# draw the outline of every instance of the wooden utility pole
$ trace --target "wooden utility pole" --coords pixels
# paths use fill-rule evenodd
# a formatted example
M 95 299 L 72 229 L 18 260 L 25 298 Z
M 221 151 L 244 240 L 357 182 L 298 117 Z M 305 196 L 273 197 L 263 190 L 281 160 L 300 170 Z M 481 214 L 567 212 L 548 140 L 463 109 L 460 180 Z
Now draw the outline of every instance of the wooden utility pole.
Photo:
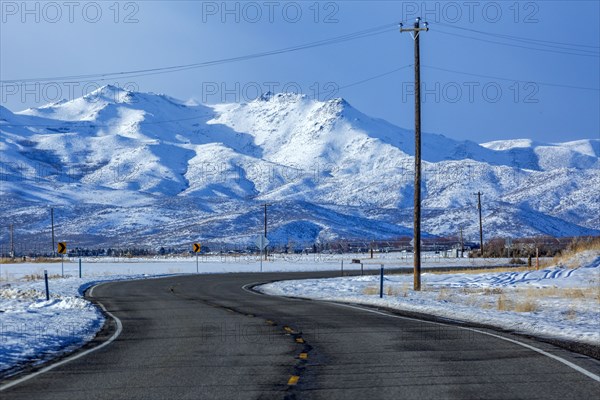
M 463 228 L 461 224 L 460 229 L 460 238 L 461 254 L 461 258 L 465 257 L 464 256 L 464 245 L 463 232 Z
M 478 206 L 479 218 L 480 238 L 480 254 L 482 258 L 484 254 L 484 252 L 483 233 L 482 226 L 482 216 L 481 197 L 482 193 L 478 191 L 478 192 L 473 194 L 478 196 Z
M 420 86 L 420 32 L 429 30 L 428 25 L 426 22 L 421 27 L 421 19 L 417 18 L 412 28 L 404 28 L 402 23 L 400 23 L 400 32 L 411 32 L 414 40 L 415 95 L 415 165 L 414 188 L 414 238 L 413 255 L 414 277 L 414 290 L 418 292 L 421 288 L 421 189 L 421 109 Z
M 52 245 L 52 253 L 50 254 L 54 255 L 56 251 L 55 239 L 54 222 L 54 207 L 52 207 L 50 208 L 51 214 L 51 225 Z
M 264 208 L 264 237 L 267 238 L 267 207 L 272 205 L 270 204 L 265 203 L 263 204 Z M 265 260 L 266 261 L 267 261 L 268 253 L 267 246 L 265 246 L 264 254 Z
M 10 224 L 10 257 L 12 260 L 15 256 L 14 243 L 14 225 L 12 224 Z

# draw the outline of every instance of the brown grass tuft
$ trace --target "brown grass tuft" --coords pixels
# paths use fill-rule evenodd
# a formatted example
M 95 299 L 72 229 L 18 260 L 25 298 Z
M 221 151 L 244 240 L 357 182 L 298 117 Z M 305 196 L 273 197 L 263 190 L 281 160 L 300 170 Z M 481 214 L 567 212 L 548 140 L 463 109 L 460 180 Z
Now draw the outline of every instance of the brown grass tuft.
M 509 302 L 506 298 L 504 294 L 502 294 L 498 297 L 497 304 L 497 310 L 502 311 L 508 311 L 509 309 Z
M 523 272 L 532 270 L 526 266 L 525 266 L 523 267 L 503 267 L 483 269 L 459 269 L 447 271 L 428 271 L 427 274 L 478 274 L 489 273 L 512 272 Z
M 379 293 L 379 287 L 375 286 L 368 286 L 363 289 L 363 294 L 370 295 L 380 294 Z
M 535 311 L 539 308 L 538 307 L 535 301 L 528 299 L 522 302 L 516 302 L 514 305 L 514 311 L 517 312 L 531 312 Z
M 580 266 L 572 260 L 572 257 L 578 253 L 592 250 L 596 251 L 600 251 L 600 237 L 589 237 L 587 238 L 578 238 L 574 239 L 572 243 L 563 251 L 553 258 L 552 263 L 554 265 L 563 265 L 568 268 L 576 268 Z

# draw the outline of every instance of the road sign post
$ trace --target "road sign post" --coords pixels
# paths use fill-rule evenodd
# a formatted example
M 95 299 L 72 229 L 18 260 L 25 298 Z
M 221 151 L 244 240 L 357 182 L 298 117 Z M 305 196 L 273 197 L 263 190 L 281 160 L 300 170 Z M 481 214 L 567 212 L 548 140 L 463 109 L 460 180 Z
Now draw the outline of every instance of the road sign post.
M 194 243 L 193 246 L 193 250 L 196 255 L 196 272 L 199 273 L 199 254 L 201 250 L 201 243 Z
M 65 242 L 59 242 L 57 248 L 59 254 L 61 254 L 61 274 L 64 279 L 64 256 L 67 252 L 67 243 Z
M 269 243 L 268 239 L 264 235 L 260 235 L 256 240 L 255 242 L 256 246 L 260 249 L 260 271 L 261 273 L 263 269 L 262 264 L 262 255 L 263 251 Z M 266 256 L 266 251 L 265 254 Z

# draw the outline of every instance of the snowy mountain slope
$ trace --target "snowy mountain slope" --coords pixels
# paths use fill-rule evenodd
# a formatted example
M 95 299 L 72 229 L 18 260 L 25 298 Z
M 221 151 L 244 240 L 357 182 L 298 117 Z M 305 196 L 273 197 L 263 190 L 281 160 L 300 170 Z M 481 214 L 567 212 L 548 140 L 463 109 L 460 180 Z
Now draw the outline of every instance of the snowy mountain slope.
M 0 107 L 0 210 L 4 218 L 25 225 L 24 236 L 47 231 L 47 205 L 61 206 L 63 234 L 76 236 L 80 242 L 109 242 L 180 243 L 206 237 L 231 242 L 248 241 L 261 230 L 261 202 L 272 203 L 272 239 L 278 242 L 328 240 L 340 237 L 369 238 L 411 235 L 414 134 L 382 120 L 366 116 L 342 99 L 322 102 L 291 94 L 267 94 L 252 102 L 239 104 L 189 105 L 164 95 L 130 92 L 107 85 L 83 97 L 17 113 Z M 424 228 L 435 235 L 455 234 L 460 224 L 476 235 L 474 192 L 483 191 L 487 235 L 576 235 L 599 234 L 600 139 L 551 144 L 539 143 L 528 140 L 495 141 L 481 145 L 468 141 L 456 141 L 438 134 L 423 134 L 423 168 Z

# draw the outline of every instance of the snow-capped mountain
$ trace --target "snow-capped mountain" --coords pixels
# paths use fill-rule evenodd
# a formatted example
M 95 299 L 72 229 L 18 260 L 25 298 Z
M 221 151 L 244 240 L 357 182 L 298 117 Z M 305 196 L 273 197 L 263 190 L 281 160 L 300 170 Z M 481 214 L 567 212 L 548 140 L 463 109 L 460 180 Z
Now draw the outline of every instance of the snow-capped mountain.
M 323 102 L 292 94 L 267 94 L 254 101 L 240 104 L 193 105 L 162 95 L 126 91 L 109 85 L 83 97 L 14 113 L 0 106 L 0 210 L 6 224 L 13 223 L 23 237 L 44 237 L 49 235 L 48 205 L 57 208 L 58 235 L 85 246 L 126 244 L 157 245 L 187 243 L 196 240 L 221 240 L 232 243 L 246 243 L 262 230 L 262 203 L 269 202 L 269 239 L 277 243 L 294 242 L 308 243 L 339 238 L 379 239 L 411 235 L 414 133 L 361 113 L 341 98 Z M 462 224 L 468 238 L 476 239 L 478 230 L 474 191 L 482 191 L 485 237 L 549 234 L 553 236 L 600 235 L 599 211 L 600 197 L 600 139 L 551 144 L 522 140 L 508 140 L 479 144 L 427 133 L 423 135 L 423 227 L 431 235 L 455 235 Z M 6 244 L 6 228 L 0 238 Z

